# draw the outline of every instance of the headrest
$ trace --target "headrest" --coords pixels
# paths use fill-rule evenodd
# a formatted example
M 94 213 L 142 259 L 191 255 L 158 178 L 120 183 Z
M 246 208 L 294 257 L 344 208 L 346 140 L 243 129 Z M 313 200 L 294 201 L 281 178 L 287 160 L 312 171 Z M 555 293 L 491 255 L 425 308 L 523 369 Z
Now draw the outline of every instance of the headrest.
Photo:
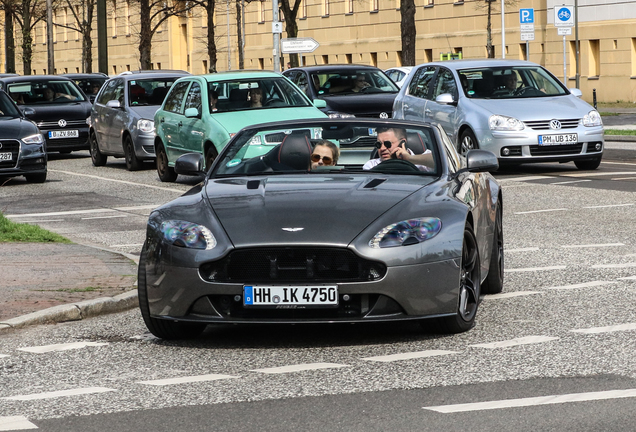
M 426 145 L 422 137 L 418 132 L 414 132 L 412 133 L 407 133 L 407 138 L 406 147 L 411 150 L 415 154 L 423 154 L 427 149 Z
M 308 170 L 310 166 L 310 157 L 312 150 L 311 144 L 307 136 L 300 134 L 289 134 L 291 135 L 286 135 L 280 145 L 278 156 L 278 162 L 294 170 Z

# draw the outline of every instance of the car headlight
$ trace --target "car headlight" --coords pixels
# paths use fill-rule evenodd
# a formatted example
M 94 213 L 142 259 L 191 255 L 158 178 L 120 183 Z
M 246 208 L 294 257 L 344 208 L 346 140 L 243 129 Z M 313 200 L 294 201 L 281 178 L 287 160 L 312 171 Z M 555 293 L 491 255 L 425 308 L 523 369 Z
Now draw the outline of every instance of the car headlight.
M 91 117 L 89 117 L 91 116 L 87 117 L 85 122 L 86 122 L 87 125 L 91 126 Z
M 209 229 L 201 225 L 190 222 L 178 220 L 168 220 L 161 223 L 161 231 L 166 241 L 176 246 L 188 248 L 209 250 L 214 248 L 217 243 L 215 237 Z
M 598 111 L 594 110 L 592 110 L 587 114 L 583 117 L 582 121 L 584 126 L 589 126 L 587 127 L 596 126 L 601 126 L 602 124 L 602 120 L 600 115 Z
M 372 248 L 384 248 L 416 244 L 432 238 L 440 232 L 442 224 L 440 219 L 432 217 L 419 218 L 406 220 L 396 223 L 387 226 L 380 231 L 370 240 L 369 245 Z
M 40 134 L 35 134 L 21 139 L 26 144 L 40 144 L 44 143 L 44 139 L 42 135 Z
M 347 113 L 345 113 L 334 111 L 328 111 L 327 113 L 330 119 L 331 118 L 355 118 L 355 115 Z
M 489 119 L 489 127 L 491 130 L 506 131 L 519 131 L 524 129 L 524 124 L 519 120 L 515 118 L 506 116 L 498 115 L 491 115 Z
M 154 125 L 154 121 L 146 119 L 140 119 L 137 124 L 138 129 L 142 132 L 148 133 L 152 133 L 155 129 Z

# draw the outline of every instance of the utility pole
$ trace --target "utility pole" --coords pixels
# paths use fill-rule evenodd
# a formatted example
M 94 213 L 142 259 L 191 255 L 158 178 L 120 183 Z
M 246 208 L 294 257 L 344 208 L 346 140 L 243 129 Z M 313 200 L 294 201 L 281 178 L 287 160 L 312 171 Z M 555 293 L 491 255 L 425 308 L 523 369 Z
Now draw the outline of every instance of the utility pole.
M 575 0 L 574 9 L 574 16 L 575 34 L 576 66 L 575 86 L 578 90 L 580 87 L 580 47 L 579 43 L 578 22 L 578 0 Z
M 53 29 L 52 6 L 52 0 L 46 0 L 47 16 L 47 61 L 47 71 L 49 75 L 55 74 L 54 58 Z
M 502 58 L 504 59 L 506 58 L 506 54 L 505 33 L 505 11 L 504 0 L 501 0 L 501 21 L 502 43 Z
M 108 75 L 108 58 L 107 35 L 107 21 L 106 0 L 97 0 L 96 4 L 97 8 L 97 22 L 98 44 L 98 71 Z
M 274 72 L 281 72 L 280 63 L 280 56 L 279 52 L 280 40 L 280 33 L 273 32 L 273 55 L 274 59 L 273 60 Z M 279 23 L 279 4 L 278 0 L 272 0 L 273 7 L 273 23 Z

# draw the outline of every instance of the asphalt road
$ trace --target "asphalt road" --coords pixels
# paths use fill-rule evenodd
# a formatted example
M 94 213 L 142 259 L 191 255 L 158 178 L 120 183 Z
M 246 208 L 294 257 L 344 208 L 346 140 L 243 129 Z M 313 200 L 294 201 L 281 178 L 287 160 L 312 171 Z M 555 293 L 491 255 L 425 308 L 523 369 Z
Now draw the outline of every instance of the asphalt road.
M 0 431 L 29 427 L 48 431 L 253 430 L 360 431 L 411 430 L 631 431 L 636 423 L 636 359 L 635 352 L 636 311 L 632 305 L 636 287 L 636 243 L 633 232 L 636 220 L 636 158 L 614 158 L 609 150 L 598 171 L 580 172 L 571 164 L 550 164 L 522 167 L 521 171 L 496 173 L 504 188 L 505 282 L 503 294 L 483 298 L 474 330 L 458 335 L 444 336 L 423 332 L 415 324 L 319 326 L 211 326 L 197 341 L 164 342 L 149 336 L 137 310 L 69 323 L 23 329 L 0 336 Z M 32 186 L 17 179 L 1 189 L 0 208 L 14 220 L 34 222 L 74 239 L 133 254 L 143 239 L 145 219 L 150 209 L 186 191 L 198 180 L 190 177 L 173 185 L 160 184 L 153 169 L 129 174 L 120 161 L 95 169 L 85 153 L 50 161 L 50 182 Z

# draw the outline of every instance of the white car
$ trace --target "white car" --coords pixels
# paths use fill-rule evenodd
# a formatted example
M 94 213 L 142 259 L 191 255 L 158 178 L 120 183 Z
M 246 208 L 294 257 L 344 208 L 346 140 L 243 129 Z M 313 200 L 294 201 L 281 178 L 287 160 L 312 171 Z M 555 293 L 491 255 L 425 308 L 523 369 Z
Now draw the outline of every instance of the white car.
M 423 64 L 411 73 L 395 100 L 393 108 L 393 118 L 438 123 L 442 126 L 463 155 L 470 149 L 480 148 L 491 151 L 497 155 L 500 165 L 514 165 L 533 162 L 574 162 L 579 169 L 595 169 L 600 165 L 604 146 L 604 132 L 600 114 L 590 105 L 581 99 L 582 93 L 577 89 L 569 89 L 545 68 L 532 62 L 513 60 L 486 59 L 482 60 L 458 60 Z
M 398 67 L 392 68 L 385 70 L 385 73 L 394 81 L 397 86 L 401 88 L 404 82 L 413 68 L 411 65 L 407 67 Z

